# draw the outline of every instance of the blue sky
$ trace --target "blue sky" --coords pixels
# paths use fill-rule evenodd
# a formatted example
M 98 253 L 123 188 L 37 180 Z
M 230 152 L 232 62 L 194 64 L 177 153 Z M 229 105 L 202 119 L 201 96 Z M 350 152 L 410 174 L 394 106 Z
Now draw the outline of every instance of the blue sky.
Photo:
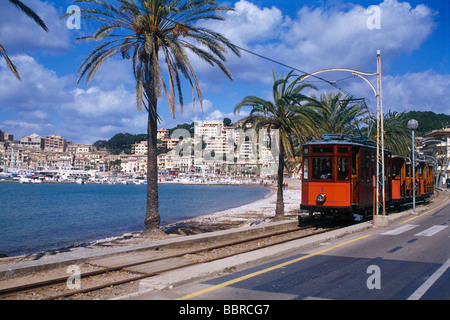
M 336 67 L 348 68 L 371 72 L 376 72 L 376 50 L 381 49 L 382 63 L 384 110 L 403 111 L 416 110 L 450 114 L 450 0 L 408 1 L 393 0 L 377 1 L 373 0 L 338 1 L 241 0 L 222 2 L 235 9 L 225 15 L 225 21 L 204 22 L 206 26 L 223 34 L 232 42 L 249 50 L 307 72 Z M 83 79 L 79 85 L 77 70 L 84 58 L 95 47 L 96 43 L 74 42 L 75 38 L 91 34 L 96 28 L 91 22 L 81 19 L 81 29 L 67 29 L 66 20 L 60 18 L 72 1 L 23 0 L 42 17 L 50 30 L 47 34 L 7 1 L 2 1 L 0 15 L 0 41 L 16 65 L 23 80 L 19 82 L 7 68 L 4 59 L 0 57 L 0 130 L 14 134 L 16 140 L 33 132 L 41 135 L 58 134 L 69 140 L 84 143 L 92 143 L 99 139 L 108 139 L 118 132 L 146 133 L 146 113 L 136 111 L 134 85 L 130 61 L 115 57 L 101 68 L 92 82 L 87 87 Z M 160 127 L 170 128 L 179 123 L 230 118 L 235 122 L 245 114 L 233 115 L 234 106 L 247 95 L 255 95 L 267 99 L 271 99 L 272 69 L 278 75 L 289 73 L 289 69 L 242 51 L 241 58 L 229 55 L 226 64 L 234 77 L 232 82 L 218 70 L 193 57 L 191 61 L 197 72 L 204 98 L 203 113 L 197 103 L 193 112 L 189 104 L 190 90 L 185 90 L 185 111 L 173 119 L 164 98 L 159 101 Z M 360 79 L 341 73 L 328 73 L 321 76 L 335 82 L 356 98 L 366 98 L 371 109 L 375 108 L 376 100 L 369 86 Z M 380 8 L 380 29 L 368 29 L 367 22 L 375 13 L 367 9 L 374 5 Z M 311 79 L 317 87 L 316 95 L 336 89 L 328 84 Z

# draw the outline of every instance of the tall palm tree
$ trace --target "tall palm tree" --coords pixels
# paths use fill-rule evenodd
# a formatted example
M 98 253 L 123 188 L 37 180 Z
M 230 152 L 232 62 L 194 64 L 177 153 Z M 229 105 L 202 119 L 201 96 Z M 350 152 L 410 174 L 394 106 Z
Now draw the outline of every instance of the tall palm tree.
M 9 0 L 10 3 L 14 5 L 34 21 L 43 29 L 46 31 L 48 31 L 47 27 L 40 17 L 30 8 L 18 0 Z M 4 47 L 0 44 L 0 54 L 5 58 L 7 65 L 11 71 L 16 77 L 18 80 L 22 80 L 21 79 L 19 75 L 17 67 L 14 64 L 9 57 Z
M 320 116 L 320 133 L 325 134 L 333 134 L 337 133 L 350 134 L 354 134 L 358 130 L 356 122 L 360 119 L 364 119 L 367 115 L 367 108 L 363 105 L 359 103 L 353 104 L 350 102 L 352 101 L 351 97 L 347 97 L 343 98 L 341 93 L 336 94 L 332 92 L 320 94 L 320 99 L 317 100 L 319 104 L 317 109 Z M 311 96 L 316 99 L 315 95 Z
M 202 95 L 196 74 L 189 60 L 188 51 L 212 65 L 216 65 L 231 79 L 231 75 L 223 63 L 228 49 L 238 56 L 239 50 L 220 34 L 194 23 L 204 20 L 224 20 L 218 13 L 232 9 L 218 5 L 214 0 L 117 0 L 113 3 L 100 0 L 78 0 L 73 3 L 85 3 L 88 7 L 80 9 L 83 16 L 101 23 L 94 35 L 78 39 L 104 41 L 89 54 L 80 67 L 79 82 L 85 76 L 87 84 L 106 60 L 116 55 L 120 55 L 125 59 L 131 58 L 133 71 L 136 81 L 136 97 L 137 109 L 142 111 L 142 105 L 148 113 L 148 158 L 147 181 L 147 198 L 144 235 L 159 232 L 160 217 L 158 209 L 157 150 L 158 99 L 164 91 L 172 116 L 175 116 L 177 94 L 181 112 L 183 112 L 183 98 L 180 77 L 180 73 L 190 84 L 194 105 L 196 93 L 202 105 Z M 160 54 L 164 58 L 168 81 L 167 86 L 160 61 Z
M 293 157 L 294 153 L 293 148 L 293 141 L 294 135 L 298 137 L 304 136 L 309 134 L 315 129 L 313 120 L 317 115 L 316 111 L 307 104 L 315 101 L 301 92 L 306 88 L 310 88 L 317 89 L 313 86 L 308 84 L 299 84 L 300 77 L 296 77 L 292 80 L 294 76 L 292 71 L 285 77 L 281 76 L 278 80 L 273 72 L 274 83 L 272 89 L 273 101 L 265 100 L 255 96 L 248 96 L 235 106 L 234 112 L 238 114 L 243 106 L 251 107 L 250 114 L 244 118 L 242 125 L 244 128 L 248 124 L 252 124 L 254 129 L 278 130 L 277 146 L 278 148 L 278 179 L 277 198 L 275 214 L 275 220 L 280 220 L 284 219 L 283 181 L 283 174 L 285 167 L 285 158 Z

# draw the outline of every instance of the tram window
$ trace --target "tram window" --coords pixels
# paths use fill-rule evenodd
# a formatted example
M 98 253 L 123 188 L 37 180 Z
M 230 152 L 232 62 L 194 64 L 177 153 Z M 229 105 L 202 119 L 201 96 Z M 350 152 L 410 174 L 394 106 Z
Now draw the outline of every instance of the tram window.
M 393 165 L 392 168 L 393 173 L 393 177 L 399 179 L 401 174 L 401 166 L 397 165 Z
M 314 147 L 312 151 L 315 153 L 333 153 L 333 148 L 331 147 Z
M 348 147 L 338 147 L 338 153 L 348 153 Z
M 308 180 L 309 170 L 309 158 L 305 157 L 303 163 L 303 178 L 304 180 Z
M 363 182 L 365 181 L 366 169 L 366 162 L 365 151 L 361 151 L 361 182 Z
M 348 165 L 349 167 L 349 162 L 348 158 L 338 158 L 338 180 L 348 180 L 349 178 L 349 172 Z
M 352 175 L 357 175 L 357 166 L 359 166 L 358 162 L 359 158 L 356 153 L 353 153 L 352 156 Z
M 312 170 L 313 170 L 312 174 L 312 178 L 315 179 L 321 179 L 323 180 L 332 179 L 332 165 L 333 163 L 331 158 L 313 158 L 312 161 L 313 161 L 312 166 L 313 164 Z

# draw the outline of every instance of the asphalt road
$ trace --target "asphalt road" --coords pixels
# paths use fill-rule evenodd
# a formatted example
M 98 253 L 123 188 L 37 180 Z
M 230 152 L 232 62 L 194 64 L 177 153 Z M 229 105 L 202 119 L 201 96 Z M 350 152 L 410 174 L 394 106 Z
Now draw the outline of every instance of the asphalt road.
M 152 297 L 155 299 L 210 300 L 295 300 L 301 299 L 378 300 L 450 300 L 450 203 L 432 211 L 428 211 L 420 215 L 399 220 L 385 228 L 373 228 L 335 240 L 331 243 L 323 243 L 317 248 L 303 252 L 294 252 L 288 257 L 256 267 L 196 284 L 165 291 Z

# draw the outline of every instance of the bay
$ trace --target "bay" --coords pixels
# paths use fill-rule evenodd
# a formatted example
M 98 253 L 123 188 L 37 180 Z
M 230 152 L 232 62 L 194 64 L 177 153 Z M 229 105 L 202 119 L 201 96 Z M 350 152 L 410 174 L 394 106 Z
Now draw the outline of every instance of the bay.
M 146 193 L 146 185 L 50 184 L 34 184 L 0 183 L 0 253 L 10 256 L 58 249 L 110 237 L 119 236 L 128 232 L 141 232 L 144 228 Z M 260 199 L 269 193 L 268 189 L 250 186 L 161 184 L 159 188 L 159 208 L 162 225 L 243 205 Z

